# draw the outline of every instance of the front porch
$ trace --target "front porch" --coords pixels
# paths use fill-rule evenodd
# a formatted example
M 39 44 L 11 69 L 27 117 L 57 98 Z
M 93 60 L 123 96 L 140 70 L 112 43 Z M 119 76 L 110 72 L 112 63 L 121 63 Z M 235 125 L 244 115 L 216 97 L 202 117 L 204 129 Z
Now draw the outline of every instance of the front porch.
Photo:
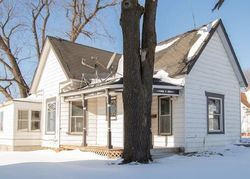
M 89 87 L 73 91 L 63 92 L 61 96 L 64 103 L 68 103 L 70 108 L 69 116 L 68 129 L 63 129 L 62 131 L 67 131 L 68 130 L 67 135 L 72 138 L 76 139 L 78 144 L 71 144 L 69 140 L 66 141 L 67 136 L 62 132 L 62 136 L 63 136 L 60 141 L 60 146 L 65 149 L 79 149 L 83 151 L 89 151 L 104 155 L 111 157 L 113 156 L 117 157 L 122 155 L 124 138 L 123 135 L 124 122 L 123 115 L 122 92 L 123 85 L 116 81 L 117 82 L 103 85 Z M 153 90 L 152 115 L 152 141 L 153 151 L 161 151 L 175 153 L 181 151 L 180 139 L 180 135 L 176 135 L 177 139 L 173 137 L 177 130 L 174 131 L 173 126 L 172 119 L 176 117 L 177 121 L 182 118 L 173 113 L 172 108 L 176 108 L 178 96 L 182 87 L 180 86 L 169 84 L 161 82 L 153 85 Z M 176 142 L 179 146 L 175 145 Z

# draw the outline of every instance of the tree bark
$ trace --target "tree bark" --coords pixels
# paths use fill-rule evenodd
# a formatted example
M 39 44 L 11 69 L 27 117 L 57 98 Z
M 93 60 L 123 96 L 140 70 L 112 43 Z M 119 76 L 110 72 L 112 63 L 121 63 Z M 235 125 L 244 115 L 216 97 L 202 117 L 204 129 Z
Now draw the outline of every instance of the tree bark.
M 155 47 L 156 43 L 155 20 L 157 1 L 151 0 L 146 0 L 145 5 L 145 12 L 142 6 L 140 6 L 137 0 L 123 0 L 122 4 L 121 25 L 123 33 L 123 53 L 124 57 L 123 82 L 124 126 L 124 146 L 123 163 L 128 163 L 134 161 L 143 163 L 147 163 L 151 160 L 150 149 L 151 145 L 150 141 L 151 133 L 151 114 L 152 92 L 153 71 Z M 140 18 L 144 11 L 144 16 L 142 38 L 142 44 L 140 38 Z

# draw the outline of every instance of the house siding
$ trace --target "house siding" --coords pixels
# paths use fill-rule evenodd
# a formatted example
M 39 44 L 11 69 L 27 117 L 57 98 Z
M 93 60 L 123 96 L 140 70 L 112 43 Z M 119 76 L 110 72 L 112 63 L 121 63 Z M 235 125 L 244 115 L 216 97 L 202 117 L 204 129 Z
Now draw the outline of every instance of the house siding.
M 185 151 L 188 152 L 205 150 L 211 147 L 229 144 L 239 141 L 240 137 L 240 87 L 238 81 L 223 45 L 218 33 L 216 31 L 197 61 L 189 75 L 186 77 L 185 88 Z M 214 93 L 223 94 L 225 98 L 224 101 L 224 106 L 225 134 L 207 134 L 207 102 L 205 94 L 206 91 Z
M 0 150 L 12 150 L 13 148 L 13 139 L 14 135 L 13 131 L 14 127 L 14 109 L 14 105 L 13 103 L 2 107 L 0 107 L 0 112 L 4 112 L 3 131 L 0 131 Z
M 42 132 L 43 130 L 42 136 L 43 140 L 42 142 L 42 146 L 49 147 L 59 147 L 59 126 L 60 111 L 61 101 L 59 97 L 60 87 L 60 83 L 61 83 L 67 80 L 67 78 L 61 67 L 53 50 L 51 49 L 50 49 L 41 77 L 38 87 L 37 91 L 42 91 L 43 97 L 43 102 L 42 109 L 43 113 L 42 118 Z M 45 128 L 46 120 L 46 101 L 51 98 L 55 98 L 54 97 L 56 98 L 56 130 L 55 134 L 51 135 L 47 135 L 46 132 Z
M 180 96 L 171 98 L 172 108 L 172 134 L 168 136 L 162 136 L 158 134 L 158 125 L 159 115 L 158 106 L 158 98 L 157 96 L 153 96 L 152 103 L 152 107 L 151 111 L 152 115 L 156 114 L 157 118 L 152 118 L 152 125 L 153 145 L 155 147 L 184 147 L 184 100 L 183 91 L 180 91 Z
M 30 129 L 31 111 L 40 111 L 41 113 L 41 103 L 20 102 L 14 102 L 14 124 L 14 146 L 41 146 L 41 131 L 29 131 L 31 130 L 25 131 L 19 131 L 17 130 L 18 120 L 18 110 L 27 110 L 29 114 L 29 127 Z

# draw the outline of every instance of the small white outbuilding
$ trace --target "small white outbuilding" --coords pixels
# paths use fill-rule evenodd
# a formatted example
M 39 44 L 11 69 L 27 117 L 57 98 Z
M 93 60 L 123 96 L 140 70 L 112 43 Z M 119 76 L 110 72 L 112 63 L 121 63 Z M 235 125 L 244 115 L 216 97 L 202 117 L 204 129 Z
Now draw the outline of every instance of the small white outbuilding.
M 22 150 L 30 150 L 39 149 L 41 145 L 41 132 L 40 128 L 41 112 L 41 102 L 37 98 L 30 97 L 26 98 L 18 98 L 7 102 L 0 105 L 0 150 L 9 150 L 13 151 Z

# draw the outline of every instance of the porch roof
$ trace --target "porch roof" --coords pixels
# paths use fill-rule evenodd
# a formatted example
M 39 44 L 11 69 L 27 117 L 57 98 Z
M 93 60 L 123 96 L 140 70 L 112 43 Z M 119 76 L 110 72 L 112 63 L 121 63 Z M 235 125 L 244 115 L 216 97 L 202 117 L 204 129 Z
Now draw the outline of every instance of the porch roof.
M 123 89 L 123 78 L 119 78 L 110 81 L 101 83 L 93 84 L 89 86 L 82 88 L 77 89 L 75 90 L 71 90 L 66 92 L 62 92 L 59 94 L 63 97 L 67 97 L 81 95 L 86 94 L 97 93 L 103 91 L 108 90 L 116 92 L 121 92 Z M 183 86 L 169 83 L 159 80 L 161 79 L 153 78 L 153 94 L 156 95 L 167 95 L 176 96 L 179 94 L 179 90 L 183 88 Z

